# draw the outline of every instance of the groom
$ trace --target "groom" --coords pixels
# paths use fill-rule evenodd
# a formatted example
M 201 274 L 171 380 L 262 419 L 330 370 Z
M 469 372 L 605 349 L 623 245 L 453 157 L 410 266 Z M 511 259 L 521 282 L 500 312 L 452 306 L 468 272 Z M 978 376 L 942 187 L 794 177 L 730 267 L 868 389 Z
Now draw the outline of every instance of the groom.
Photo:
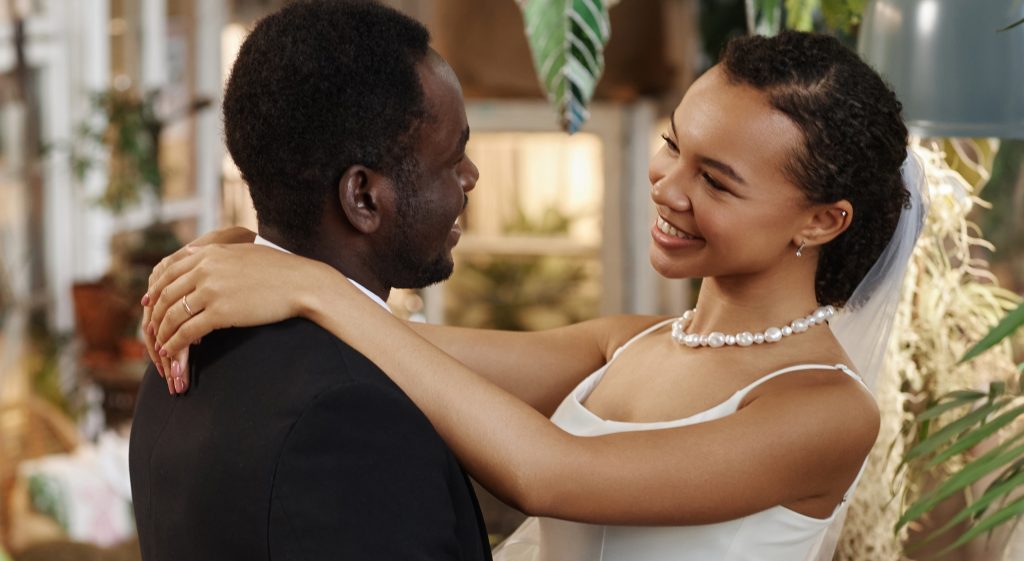
M 274 325 L 214 332 L 192 351 L 193 385 L 185 396 L 172 397 L 153 367 L 146 372 L 131 436 L 131 481 L 143 560 L 259 560 L 489 560 L 490 553 L 477 502 L 465 473 L 422 413 L 372 362 L 316 325 L 297 318 Z M 451 252 L 460 234 L 457 220 L 477 179 L 477 169 L 464 153 L 469 133 L 460 87 L 449 66 L 428 47 L 428 31 L 417 22 L 375 2 L 351 0 L 296 1 L 260 22 L 242 46 L 224 95 L 226 144 L 249 186 L 260 224 L 257 242 L 319 260 L 337 268 L 382 307 L 391 287 L 421 287 L 448 278 L 453 268 Z

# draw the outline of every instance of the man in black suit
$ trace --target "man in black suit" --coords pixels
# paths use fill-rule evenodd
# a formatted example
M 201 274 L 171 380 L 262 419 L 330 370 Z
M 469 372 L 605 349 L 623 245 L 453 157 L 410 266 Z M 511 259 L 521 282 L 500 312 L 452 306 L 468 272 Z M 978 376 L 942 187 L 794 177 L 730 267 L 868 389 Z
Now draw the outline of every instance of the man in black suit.
M 487 560 L 490 553 L 477 502 L 465 473 L 422 413 L 372 362 L 313 323 L 295 319 L 272 325 L 214 332 L 192 351 L 192 385 L 187 394 L 172 398 L 154 366 L 146 372 L 133 425 L 130 455 L 133 497 L 144 561 L 314 560 Z M 224 112 L 227 145 L 250 188 L 259 223 L 258 242 L 316 259 L 335 267 L 382 305 L 391 287 L 420 287 L 445 279 L 452 271 L 451 250 L 460 235 L 458 220 L 478 172 L 464 152 L 469 132 L 459 84 L 448 65 L 428 47 L 428 33 L 419 23 L 375 2 L 349 0 L 296 2 L 260 22 L 242 46 L 225 93 Z

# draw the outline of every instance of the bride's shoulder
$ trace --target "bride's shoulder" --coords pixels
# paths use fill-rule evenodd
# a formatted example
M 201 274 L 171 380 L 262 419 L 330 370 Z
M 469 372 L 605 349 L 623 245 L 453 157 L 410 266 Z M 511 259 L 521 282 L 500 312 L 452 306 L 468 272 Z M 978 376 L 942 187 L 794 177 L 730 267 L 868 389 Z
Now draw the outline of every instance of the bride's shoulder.
M 591 320 L 591 326 L 595 331 L 605 352 L 606 358 L 610 358 L 614 352 L 645 332 L 667 323 L 674 318 L 666 316 L 625 315 L 613 315 Z

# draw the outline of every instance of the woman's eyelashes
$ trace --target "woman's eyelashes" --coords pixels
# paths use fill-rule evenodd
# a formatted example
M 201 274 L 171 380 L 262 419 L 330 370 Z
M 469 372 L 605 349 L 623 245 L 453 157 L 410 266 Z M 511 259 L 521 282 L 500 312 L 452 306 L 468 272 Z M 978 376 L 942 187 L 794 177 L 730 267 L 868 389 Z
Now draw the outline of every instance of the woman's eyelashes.
M 728 192 L 728 191 L 722 184 L 715 180 L 713 176 L 706 172 L 702 172 L 701 175 L 702 179 L 708 184 L 708 186 L 717 191 Z
M 701 172 L 700 176 L 705 183 L 712 189 L 725 193 L 731 193 L 728 189 L 707 172 Z M 667 133 L 662 133 L 661 137 L 665 143 L 666 147 L 674 154 L 679 154 L 678 146 Z
M 678 147 L 676 144 L 667 134 L 663 133 L 661 136 L 669 150 L 674 153 L 678 153 Z

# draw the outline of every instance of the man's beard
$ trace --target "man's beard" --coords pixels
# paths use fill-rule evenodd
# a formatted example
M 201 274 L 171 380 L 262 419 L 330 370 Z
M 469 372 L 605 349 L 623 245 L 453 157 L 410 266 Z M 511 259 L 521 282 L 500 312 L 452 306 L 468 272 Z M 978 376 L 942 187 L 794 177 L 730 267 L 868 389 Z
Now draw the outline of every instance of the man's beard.
M 416 216 L 423 216 L 426 211 L 419 200 L 415 186 L 407 184 L 398 189 L 400 194 L 397 206 L 398 227 L 394 229 L 388 244 L 390 252 L 383 264 L 390 285 L 395 288 L 406 288 L 419 289 L 446 280 L 451 276 L 454 266 L 450 251 L 445 247 L 440 247 L 426 255 L 421 248 L 422 240 L 416 239 L 416 232 L 414 226 L 417 222 Z

